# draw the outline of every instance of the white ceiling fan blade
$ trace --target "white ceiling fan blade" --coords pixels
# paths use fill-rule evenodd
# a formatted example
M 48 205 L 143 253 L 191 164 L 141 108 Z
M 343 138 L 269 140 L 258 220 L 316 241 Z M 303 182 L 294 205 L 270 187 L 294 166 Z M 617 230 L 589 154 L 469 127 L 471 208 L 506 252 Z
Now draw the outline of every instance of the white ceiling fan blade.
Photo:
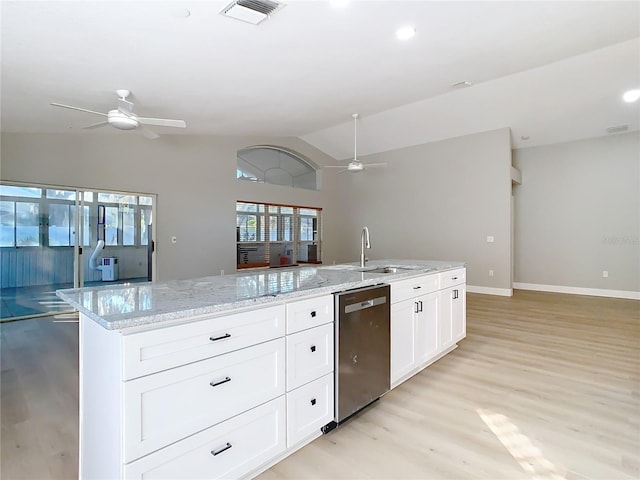
M 82 108 L 67 105 L 56 103 L 50 103 L 50 105 L 69 109 L 85 112 L 99 115 L 104 116 L 108 116 L 107 114 L 90 110 Z
M 182 128 L 186 128 L 186 122 L 182 120 L 163 119 L 157 118 L 136 117 L 137 120 L 142 124 L 161 126 Z
M 344 170 L 345 166 L 343 165 L 326 165 L 328 166 L 324 166 L 324 168 L 343 168 Z
M 131 115 L 133 112 L 133 103 L 123 98 L 119 98 L 118 101 L 118 110 L 122 113 L 123 113 L 127 115 Z
M 104 121 L 106 122 L 101 122 L 97 123 L 82 127 L 84 129 L 92 129 L 107 125 L 108 125 L 108 122 Z
M 152 140 L 156 139 L 160 137 L 160 135 L 159 135 L 150 129 L 140 125 L 140 128 L 142 133 L 145 138 Z
M 366 162 L 365 167 L 385 167 L 389 164 L 385 163 L 375 163 L 371 164 Z

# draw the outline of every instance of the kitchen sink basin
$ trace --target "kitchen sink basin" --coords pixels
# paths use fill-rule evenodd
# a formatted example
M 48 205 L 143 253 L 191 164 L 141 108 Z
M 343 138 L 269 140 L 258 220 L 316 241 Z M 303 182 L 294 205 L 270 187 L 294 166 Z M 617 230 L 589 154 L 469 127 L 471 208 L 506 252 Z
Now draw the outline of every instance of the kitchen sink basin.
M 366 273 L 396 273 L 405 271 L 410 269 L 408 269 L 399 267 L 387 266 L 383 266 L 385 267 L 379 267 L 371 269 L 367 269 L 367 268 L 360 269 L 361 272 Z

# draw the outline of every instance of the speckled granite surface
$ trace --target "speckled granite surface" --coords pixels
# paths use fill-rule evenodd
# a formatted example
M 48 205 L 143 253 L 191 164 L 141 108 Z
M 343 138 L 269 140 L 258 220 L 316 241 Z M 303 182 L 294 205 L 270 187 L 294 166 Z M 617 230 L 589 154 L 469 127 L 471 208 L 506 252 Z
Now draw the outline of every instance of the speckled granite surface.
M 453 262 L 410 260 L 381 260 L 368 262 L 364 272 L 356 264 L 310 267 L 297 267 L 249 271 L 223 276 L 213 276 L 188 280 L 103 286 L 77 289 L 57 290 L 56 295 L 109 330 L 122 330 L 159 323 L 174 322 L 187 317 L 235 310 L 265 304 L 293 300 L 297 297 L 325 294 L 407 278 L 429 272 L 444 271 L 465 266 L 464 262 Z M 402 268 L 394 273 L 374 273 L 369 271 L 381 266 L 392 266 Z

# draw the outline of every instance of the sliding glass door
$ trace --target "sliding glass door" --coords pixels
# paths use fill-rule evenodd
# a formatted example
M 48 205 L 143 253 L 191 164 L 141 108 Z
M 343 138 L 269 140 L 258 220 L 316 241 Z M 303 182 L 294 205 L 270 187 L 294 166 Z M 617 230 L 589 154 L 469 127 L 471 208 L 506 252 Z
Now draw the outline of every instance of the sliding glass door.
M 16 319 L 53 314 L 68 310 L 68 306 L 55 297 L 55 289 L 115 283 L 147 281 L 153 279 L 155 256 L 153 249 L 153 221 L 156 195 L 102 191 L 78 188 L 2 183 L 0 187 L 0 285 L 1 300 L 0 319 Z

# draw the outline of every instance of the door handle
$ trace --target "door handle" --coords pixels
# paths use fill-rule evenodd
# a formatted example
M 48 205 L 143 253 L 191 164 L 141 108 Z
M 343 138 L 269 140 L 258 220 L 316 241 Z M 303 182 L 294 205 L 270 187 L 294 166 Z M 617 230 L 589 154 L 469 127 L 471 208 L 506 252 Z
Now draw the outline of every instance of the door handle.
M 313 352 L 317 351 L 316 350 L 316 346 L 314 345 L 313 345 L 310 347 L 310 351 Z

